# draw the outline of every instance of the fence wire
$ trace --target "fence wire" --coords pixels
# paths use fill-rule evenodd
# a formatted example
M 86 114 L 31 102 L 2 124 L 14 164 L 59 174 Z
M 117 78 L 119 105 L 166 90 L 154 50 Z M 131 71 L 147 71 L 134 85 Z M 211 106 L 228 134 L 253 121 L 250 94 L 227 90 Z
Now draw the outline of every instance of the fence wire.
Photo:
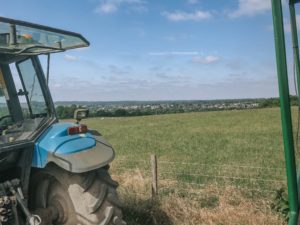
M 233 187 L 244 192 L 251 193 L 251 195 L 264 196 L 269 196 L 282 188 L 286 187 L 286 180 L 285 169 L 282 167 L 262 167 L 247 165 L 227 165 L 198 163 L 180 162 L 161 160 L 158 158 L 157 168 L 158 176 L 158 186 L 160 194 L 177 193 L 188 193 L 192 196 L 201 193 L 201 191 L 207 187 L 216 187 L 221 190 L 227 187 Z M 114 162 L 112 167 L 113 173 L 121 176 L 125 176 L 127 181 L 138 175 L 140 180 L 133 181 L 138 185 L 138 183 L 144 182 L 144 188 L 136 188 L 135 192 L 140 195 L 151 196 L 151 169 L 150 156 L 149 160 L 145 159 L 137 159 L 133 160 L 124 158 L 118 159 Z M 132 186 L 131 191 L 134 189 Z

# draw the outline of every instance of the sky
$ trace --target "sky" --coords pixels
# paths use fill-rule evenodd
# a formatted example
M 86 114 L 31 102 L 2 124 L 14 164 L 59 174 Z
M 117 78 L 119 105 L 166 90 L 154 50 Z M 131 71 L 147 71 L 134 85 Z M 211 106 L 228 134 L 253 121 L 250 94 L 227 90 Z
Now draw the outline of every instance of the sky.
M 131 100 L 199 100 L 274 97 L 278 96 L 278 88 L 276 70 L 271 8 L 271 1 L 267 0 L 86 0 L 45 0 L 41 1 L 33 0 L 11 0 L 1 4 L 0 16 L 23 20 L 68 30 L 80 33 L 90 41 L 90 47 L 51 55 L 50 88 L 55 101 L 108 101 Z M 293 64 L 291 55 L 289 23 L 285 0 L 283 0 L 289 63 L 291 93 L 294 93 L 292 70 Z

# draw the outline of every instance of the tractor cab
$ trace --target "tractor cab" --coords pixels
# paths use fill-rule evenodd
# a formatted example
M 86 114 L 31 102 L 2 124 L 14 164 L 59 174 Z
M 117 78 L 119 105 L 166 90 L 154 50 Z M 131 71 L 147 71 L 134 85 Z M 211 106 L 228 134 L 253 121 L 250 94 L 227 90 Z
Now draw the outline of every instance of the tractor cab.
M 52 53 L 65 51 L 70 49 L 89 46 L 88 41 L 78 34 L 38 25 L 4 18 L 0 18 L 0 146 L 12 144 L 16 142 L 32 140 L 35 135 L 43 125 L 55 119 L 55 112 L 45 77 L 38 56 L 44 54 L 48 55 Z
M 114 158 L 115 154 L 113 148 L 99 133 L 89 129 L 79 122 L 88 115 L 88 111 L 84 109 L 75 110 L 74 116 L 77 121 L 59 123 L 55 113 L 55 109 L 48 86 L 50 54 L 61 52 L 71 49 L 89 46 L 89 42 L 79 34 L 67 31 L 26 22 L 9 19 L 0 17 L 0 213 L 0 225 L 48 225 L 82 225 L 105 224 L 125 225 L 122 215 L 116 190 L 118 183 L 112 180 L 108 172 L 109 164 Z M 46 76 L 39 59 L 40 54 L 48 56 Z

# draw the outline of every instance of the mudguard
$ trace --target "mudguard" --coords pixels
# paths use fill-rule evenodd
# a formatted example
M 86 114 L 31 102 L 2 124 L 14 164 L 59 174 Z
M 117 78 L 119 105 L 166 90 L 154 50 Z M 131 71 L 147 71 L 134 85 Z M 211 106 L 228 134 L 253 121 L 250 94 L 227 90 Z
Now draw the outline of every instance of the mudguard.
M 72 135 L 68 135 L 67 129 L 70 127 L 77 125 L 73 123 L 58 123 L 51 126 L 38 140 L 35 145 L 34 155 L 33 156 L 32 167 L 40 168 L 44 168 L 47 164 L 52 162 L 68 171 L 76 173 L 81 173 L 100 168 L 110 163 L 114 159 L 115 155 L 114 150 L 110 144 L 101 136 L 95 136 L 90 133 Z

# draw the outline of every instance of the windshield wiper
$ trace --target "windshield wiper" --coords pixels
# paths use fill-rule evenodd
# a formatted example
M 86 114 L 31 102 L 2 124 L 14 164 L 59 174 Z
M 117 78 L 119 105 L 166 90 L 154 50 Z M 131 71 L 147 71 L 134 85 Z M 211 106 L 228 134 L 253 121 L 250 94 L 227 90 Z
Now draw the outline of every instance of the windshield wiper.
M 65 51 L 65 49 L 54 47 L 47 46 L 43 45 L 30 45 L 18 51 L 11 51 L 5 52 L 1 51 L 1 53 L 11 54 L 16 55 L 22 55 L 20 54 L 28 55 L 45 54 L 50 52 L 47 50 L 54 50 L 51 52 L 61 52 Z M 35 52 L 29 51 L 28 50 L 36 48 L 45 49 L 45 51 L 39 51 Z M 13 49 L 0 47 L 3 49 L 7 50 L 11 50 Z

